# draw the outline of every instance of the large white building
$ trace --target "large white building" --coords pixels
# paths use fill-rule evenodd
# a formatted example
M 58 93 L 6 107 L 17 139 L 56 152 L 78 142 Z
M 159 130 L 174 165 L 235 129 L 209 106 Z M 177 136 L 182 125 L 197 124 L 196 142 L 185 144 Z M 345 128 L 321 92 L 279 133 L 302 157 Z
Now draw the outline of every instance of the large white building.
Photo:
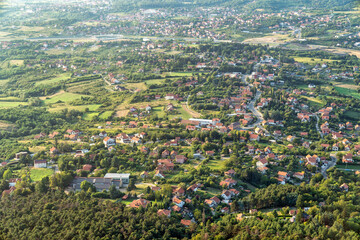
M 121 180 L 123 184 L 129 184 L 129 182 L 130 174 L 126 173 L 108 173 L 103 177 L 106 178 L 110 178 L 114 180 Z

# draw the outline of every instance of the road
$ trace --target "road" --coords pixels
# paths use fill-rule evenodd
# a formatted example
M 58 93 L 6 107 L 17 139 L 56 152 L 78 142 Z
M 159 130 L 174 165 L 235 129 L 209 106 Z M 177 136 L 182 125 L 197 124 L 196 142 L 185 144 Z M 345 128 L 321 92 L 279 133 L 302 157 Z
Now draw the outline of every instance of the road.
M 269 132 L 260 124 L 264 121 L 263 114 L 255 108 L 255 104 L 258 99 L 260 99 L 262 92 L 258 90 L 257 91 L 255 97 L 250 102 L 247 107 L 257 119 L 258 120 L 254 123 L 246 127 L 242 127 L 241 130 L 249 130 L 258 127 L 267 133 Z M 250 76 L 248 75 L 243 75 L 242 78 L 242 82 L 251 87 L 253 87 L 253 85 L 248 83 L 246 79 Z M 228 114 L 228 116 L 234 116 L 239 114 L 234 113 L 236 114 Z
M 323 175 L 324 179 L 327 179 L 327 175 L 326 171 L 330 168 L 336 165 L 336 160 L 337 160 L 335 156 L 330 156 L 331 161 L 330 162 L 329 160 L 327 165 L 323 165 L 321 168 L 321 174 Z

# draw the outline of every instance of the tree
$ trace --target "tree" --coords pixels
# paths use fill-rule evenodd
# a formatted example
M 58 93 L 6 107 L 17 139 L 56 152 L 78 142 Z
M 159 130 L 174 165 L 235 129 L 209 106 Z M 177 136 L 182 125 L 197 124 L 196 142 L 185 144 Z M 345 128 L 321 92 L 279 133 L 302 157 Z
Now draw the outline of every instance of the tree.
M 300 194 L 299 193 L 296 203 L 296 207 L 298 208 L 302 208 L 304 203 L 303 200 L 303 196 Z
M 135 183 L 135 179 L 133 178 L 131 178 L 127 189 L 129 191 L 136 189 Z
M 109 189 L 110 197 L 111 199 L 115 199 L 120 197 L 121 195 L 120 191 L 117 189 L 115 185 L 111 185 Z
M 12 173 L 11 169 L 7 169 L 4 173 L 3 175 L 3 179 L 7 180 L 11 178 L 12 178 Z
M 96 187 L 94 185 L 87 181 L 83 181 L 83 183 L 82 181 L 80 187 L 84 192 L 85 190 L 85 192 L 90 190 L 90 192 L 96 192 Z

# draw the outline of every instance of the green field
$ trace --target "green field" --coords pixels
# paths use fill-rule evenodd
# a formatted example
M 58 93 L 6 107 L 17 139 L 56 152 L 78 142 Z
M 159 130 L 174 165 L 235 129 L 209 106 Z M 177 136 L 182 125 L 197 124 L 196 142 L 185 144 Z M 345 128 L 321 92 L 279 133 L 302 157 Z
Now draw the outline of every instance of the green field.
M 167 73 L 163 73 L 162 75 L 171 77 L 175 77 L 192 76 L 193 73 L 191 72 L 165 72 Z
M 28 105 L 28 103 L 24 102 L 10 102 L 0 101 L 0 108 L 9 108 L 18 107 L 20 105 Z
M 177 114 L 173 114 L 169 113 L 168 118 L 169 116 L 169 119 L 179 118 L 179 117 L 183 119 L 188 119 L 192 117 L 182 106 L 176 106 L 174 103 L 176 111 L 178 112 Z M 154 107 L 152 110 L 153 113 L 158 114 L 156 115 L 160 118 L 162 118 L 166 116 L 166 112 L 163 110 L 163 106 L 157 106 L 159 107 Z
M 209 160 L 211 161 L 207 164 L 205 165 L 208 167 L 213 170 L 220 170 L 220 171 L 225 169 L 225 161 L 220 159 L 221 160 Z
M 65 109 L 72 110 L 85 111 L 86 108 L 88 108 L 90 112 L 96 111 L 101 106 L 100 104 L 86 105 L 73 106 L 69 105 L 61 104 L 58 106 L 53 106 L 47 110 L 51 111 L 49 112 L 58 112 Z
M 356 120 L 360 119 L 360 112 L 352 111 L 347 111 L 343 114 L 347 117 L 355 120 L 358 119 Z
M 360 170 L 360 165 L 337 165 L 336 167 L 339 169 L 343 170 L 347 169 L 356 170 Z
M 336 86 L 334 87 L 336 91 L 337 91 L 341 94 L 348 96 L 354 97 L 355 98 L 360 99 L 360 93 L 359 93 L 355 90 L 354 89 L 350 89 L 341 87 L 336 87 Z
M 144 82 L 148 85 L 160 84 L 164 83 L 165 79 L 153 79 L 151 80 L 147 80 Z
M 312 64 L 316 64 L 326 62 L 332 62 L 336 60 L 326 59 L 315 58 L 307 57 L 297 57 L 293 56 L 294 60 L 301 63 Z
M 54 78 L 52 78 L 45 80 L 39 81 L 35 83 L 35 86 L 42 85 L 46 85 L 58 83 L 58 82 L 66 80 L 70 78 L 71 77 L 71 73 L 64 73 L 66 74 L 62 74 Z
M 324 106 L 324 102 L 321 100 L 316 98 L 304 96 L 301 96 L 302 98 L 307 99 L 310 106 L 319 107 L 320 107 Z
M 112 116 L 114 112 L 115 111 L 106 111 L 99 116 L 101 119 L 106 119 Z
M 96 112 L 94 113 L 85 113 L 82 118 L 83 118 L 83 120 L 91 121 L 94 117 L 99 115 L 100 114 Z
M 59 94 L 52 97 L 44 100 L 45 104 L 50 104 L 55 103 L 59 101 L 66 102 L 70 102 L 74 100 L 79 99 L 84 95 L 77 94 L 64 92 L 64 93 Z
M 45 177 L 50 176 L 54 173 L 54 171 L 53 169 L 41 168 L 32 168 L 30 172 L 32 181 L 36 182 L 41 180 L 41 179 Z

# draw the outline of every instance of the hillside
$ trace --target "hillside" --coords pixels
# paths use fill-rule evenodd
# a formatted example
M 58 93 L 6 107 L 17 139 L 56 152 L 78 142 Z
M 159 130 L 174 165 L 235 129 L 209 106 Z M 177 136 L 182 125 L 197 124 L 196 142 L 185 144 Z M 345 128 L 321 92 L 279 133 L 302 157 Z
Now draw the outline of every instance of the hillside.
M 253 1 L 245 0 L 191 0 L 187 1 L 171 0 L 142 0 L 138 1 L 116 0 L 115 4 L 114 4 L 117 8 L 121 8 L 123 10 L 128 10 L 142 8 L 152 8 L 185 7 L 213 7 L 228 6 L 241 8 L 245 8 L 251 10 L 256 9 L 260 9 L 269 11 L 293 8 L 297 8 L 301 7 L 321 9 L 349 9 L 355 7 L 357 1 L 345 0 L 290 0 L 286 1 L 280 0 L 257 0 Z

